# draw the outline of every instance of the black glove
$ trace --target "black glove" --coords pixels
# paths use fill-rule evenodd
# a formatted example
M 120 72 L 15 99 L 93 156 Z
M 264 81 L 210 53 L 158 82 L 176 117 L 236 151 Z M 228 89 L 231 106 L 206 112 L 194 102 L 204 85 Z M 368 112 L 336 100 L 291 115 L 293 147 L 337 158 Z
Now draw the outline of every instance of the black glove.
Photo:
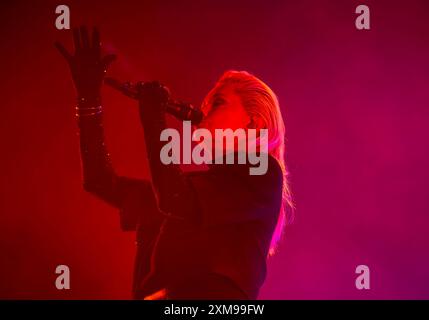
M 104 76 L 108 67 L 113 60 L 115 60 L 116 56 L 112 54 L 102 57 L 101 53 L 100 38 L 98 30 L 94 27 L 92 39 L 90 39 L 88 31 L 86 27 L 83 26 L 79 29 L 73 29 L 73 33 L 75 52 L 73 56 L 65 49 L 63 45 L 58 42 L 54 44 L 68 63 L 70 68 L 77 93 L 79 98 L 88 100 L 95 99 L 99 99 Z
M 141 121 L 144 127 L 152 127 L 156 125 L 161 125 L 161 126 L 165 124 L 164 117 L 166 110 L 167 105 L 170 98 L 170 92 L 167 88 L 157 81 L 142 83 L 138 86 L 140 99 L 139 102 L 139 107 Z

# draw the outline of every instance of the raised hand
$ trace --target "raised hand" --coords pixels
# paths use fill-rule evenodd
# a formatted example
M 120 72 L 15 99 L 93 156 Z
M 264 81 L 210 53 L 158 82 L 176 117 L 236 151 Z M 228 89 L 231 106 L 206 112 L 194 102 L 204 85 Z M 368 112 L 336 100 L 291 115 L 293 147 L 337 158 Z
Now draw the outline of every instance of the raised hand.
M 110 54 L 102 57 L 101 53 L 100 36 L 99 31 L 94 27 L 91 40 L 86 26 L 81 26 L 83 27 L 73 29 L 73 35 L 75 52 L 73 56 L 67 51 L 61 43 L 55 41 L 55 45 L 59 51 L 69 64 L 75 86 L 79 99 L 92 100 L 96 100 L 100 98 L 100 92 L 104 77 L 105 74 L 110 63 L 116 59 L 116 55 Z

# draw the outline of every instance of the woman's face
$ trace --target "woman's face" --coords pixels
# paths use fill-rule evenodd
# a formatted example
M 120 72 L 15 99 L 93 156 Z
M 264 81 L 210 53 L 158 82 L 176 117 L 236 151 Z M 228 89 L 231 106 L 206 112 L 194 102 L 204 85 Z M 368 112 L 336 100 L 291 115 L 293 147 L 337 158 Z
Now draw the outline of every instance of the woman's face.
M 203 120 L 198 127 L 208 129 L 214 137 L 215 129 L 230 129 L 235 130 L 241 128 L 246 129 L 251 120 L 248 114 L 242 104 L 240 97 L 236 94 L 231 86 L 225 86 L 216 92 L 209 103 L 207 113 Z

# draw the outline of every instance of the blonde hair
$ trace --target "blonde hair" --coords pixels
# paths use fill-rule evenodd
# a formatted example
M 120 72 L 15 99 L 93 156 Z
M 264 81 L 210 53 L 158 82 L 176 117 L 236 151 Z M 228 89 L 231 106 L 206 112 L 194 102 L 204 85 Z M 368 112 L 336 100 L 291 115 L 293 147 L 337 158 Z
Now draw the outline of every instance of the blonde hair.
M 253 75 L 245 71 L 239 71 L 231 70 L 224 73 L 202 103 L 202 111 L 204 112 L 210 108 L 210 102 L 215 93 L 226 86 L 232 86 L 237 94 L 241 99 L 242 104 L 251 118 L 258 117 L 262 122 L 262 128 L 268 128 L 268 148 L 269 154 L 277 160 L 283 173 L 282 203 L 277 223 L 271 241 L 268 256 L 274 255 L 286 225 L 293 221 L 294 207 L 288 182 L 288 172 L 285 161 L 285 127 L 277 97 L 273 91 L 262 81 Z

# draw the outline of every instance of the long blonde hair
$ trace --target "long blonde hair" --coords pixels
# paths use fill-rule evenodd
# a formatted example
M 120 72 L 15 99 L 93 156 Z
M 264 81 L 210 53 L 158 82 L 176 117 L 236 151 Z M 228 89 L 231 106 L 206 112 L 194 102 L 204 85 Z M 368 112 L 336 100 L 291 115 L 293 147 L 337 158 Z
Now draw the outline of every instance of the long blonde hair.
M 203 112 L 209 108 L 211 99 L 215 93 L 226 86 L 232 86 L 237 94 L 241 99 L 241 102 L 251 118 L 256 117 L 262 121 L 262 128 L 268 128 L 268 148 L 269 154 L 277 160 L 283 173 L 282 203 L 277 223 L 271 241 L 268 256 L 274 255 L 278 246 L 279 241 L 282 237 L 285 226 L 293 220 L 294 210 L 290 188 L 288 182 L 288 172 L 285 161 L 285 127 L 278 101 L 276 94 L 262 81 L 253 75 L 245 71 L 239 71 L 231 70 L 224 73 L 203 101 L 202 106 Z

